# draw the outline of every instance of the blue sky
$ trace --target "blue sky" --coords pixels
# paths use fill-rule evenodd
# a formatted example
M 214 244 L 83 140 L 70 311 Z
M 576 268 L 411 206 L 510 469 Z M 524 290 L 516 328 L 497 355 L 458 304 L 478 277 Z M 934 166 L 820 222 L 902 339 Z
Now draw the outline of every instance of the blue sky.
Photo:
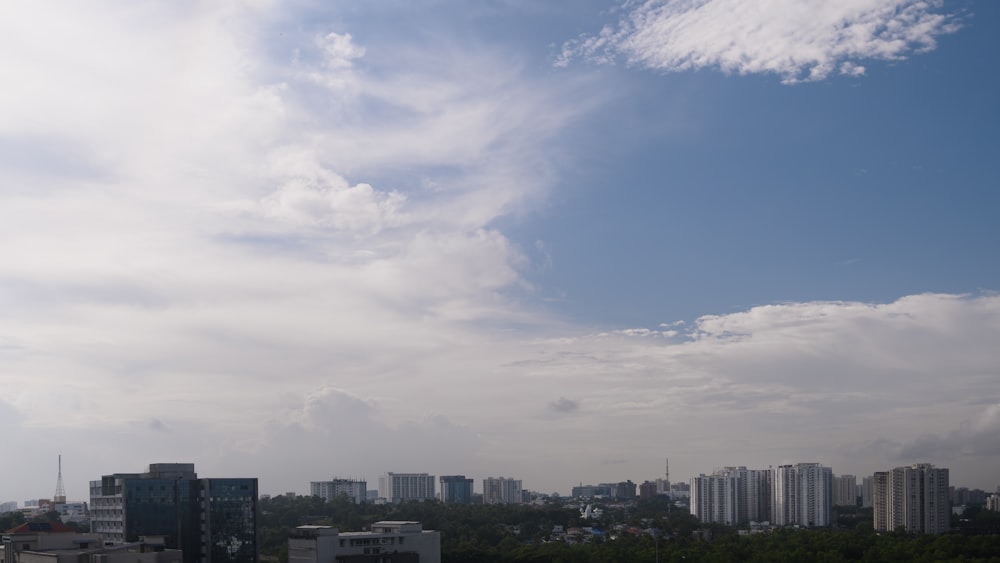
M 257 475 L 265 492 L 306 491 L 310 480 L 398 471 L 519 477 L 529 489 L 565 492 L 575 483 L 655 479 L 668 455 L 675 480 L 723 466 L 819 461 L 842 473 L 866 474 L 900 464 L 928 462 L 951 468 L 953 483 L 994 489 L 1000 456 L 1000 338 L 998 172 L 1000 8 L 987 1 L 697 2 L 260 2 L 100 3 L 92 7 L 9 3 L 0 19 L 0 59 L 9 76 L 0 101 L 0 415 L 25 463 L 0 484 L 0 501 L 51 495 L 56 455 L 63 454 L 68 496 L 86 498 L 86 480 L 163 461 L 194 461 L 203 475 Z

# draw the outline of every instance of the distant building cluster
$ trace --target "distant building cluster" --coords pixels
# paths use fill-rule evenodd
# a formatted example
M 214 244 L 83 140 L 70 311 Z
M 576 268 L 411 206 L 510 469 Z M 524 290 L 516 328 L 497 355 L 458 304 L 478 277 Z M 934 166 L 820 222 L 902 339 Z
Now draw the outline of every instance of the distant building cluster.
M 112 563 L 259 563 L 258 483 L 256 478 L 199 478 L 192 463 L 153 463 L 142 473 L 112 473 L 90 482 L 89 502 L 68 502 L 62 485 L 61 460 L 56 492 L 52 499 L 0 503 L 0 513 L 18 511 L 37 520 L 6 531 L 0 548 L 0 562 L 33 563 L 88 560 Z M 871 506 L 875 531 L 940 534 L 949 530 L 953 510 L 960 512 L 967 505 L 982 505 L 986 510 L 1000 511 L 1000 494 L 949 485 L 949 470 L 924 463 L 898 467 L 858 479 L 855 475 L 834 475 L 832 469 L 817 463 L 796 463 L 758 470 L 736 465 L 696 476 L 687 483 L 670 483 L 668 470 L 662 478 L 637 484 L 630 480 L 572 487 L 571 496 L 579 501 L 581 519 L 600 519 L 599 500 L 622 503 L 664 495 L 705 523 L 748 527 L 750 533 L 771 527 L 819 527 L 833 525 L 834 506 Z M 343 531 L 330 526 L 301 526 L 289 532 L 289 563 L 385 561 L 389 562 L 440 561 L 440 532 L 424 530 L 418 521 L 381 521 L 362 531 Z M 378 478 L 378 490 L 368 491 L 366 480 L 340 477 L 310 482 L 310 494 L 328 501 L 343 497 L 355 503 L 367 502 L 396 503 L 436 500 L 454 504 L 511 504 L 541 501 L 546 496 L 524 490 L 520 479 L 493 476 L 482 479 L 482 494 L 474 493 L 474 480 L 468 476 L 388 472 Z M 61 523 L 39 521 L 54 510 L 63 522 L 89 522 L 89 533 L 78 533 Z M 566 531 L 566 542 L 579 535 Z
M 630 480 L 626 481 L 613 483 L 604 483 L 597 485 L 580 485 L 572 488 L 571 496 L 574 498 L 607 498 L 621 500 L 635 499 L 637 495 L 637 485 Z
M 770 520 L 771 506 L 771 474 L 766 470 L 749 470 L 745 467 L 728 467 L 717 471 L 710 475 L 700 475 L 690 480 L 690 512 L 702 521 L 732 525 L 754 521 L 763 521 Z
M 691 480 L 690 512 L 703 522 L 736 525 L 765 522 L 778 526 L 819 527 L 833 524 L 833 506 L 857 506 L 859 489 L 855 475 L 834 476 L 831 469 L 816 463 L 799 463 L 775 468 L 754 470 L 743 467 L 726 467 L 708 475 L 703 474 Z M 878 531 L 904 530 L 911 533 L 939 534 L 948 530 L 950 525 L 948 469 L 936 468 L 929 464 L 918 464 L 906 467 L 899 467 L 864 478 L 860 489 L 861 502 L 874 508 L 874 528 Z

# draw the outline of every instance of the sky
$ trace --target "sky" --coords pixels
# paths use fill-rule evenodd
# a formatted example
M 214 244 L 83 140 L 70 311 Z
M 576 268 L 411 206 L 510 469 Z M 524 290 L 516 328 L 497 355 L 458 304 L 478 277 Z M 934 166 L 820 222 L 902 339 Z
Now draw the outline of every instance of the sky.
M 0 5 L 0 425 L 5 433 L 0 501 L 52 497 L 59 454 L 69 500 L 88 500 L 87 482 L 113 472 L 142 472 L 152 462 L 192 462 L 202 477 L 259 477 L 261 493 L 309 492 L 309 482 L 337 477 L 365 478 L 372 489 L 385 471 L 454 474 L 517 477 L 526 489 L 567 494 L 575 484 L 657 479 L 668 457 L 673 482 L 726 466 L 818 462 L 856 476 L 923 461 L 950 468 L 952 484 L 994 490 L 1000 485 L 1000 58 L 1000 4 L 984 0 L 653 0 L 314 1 L 40 2 L 16 0 Z

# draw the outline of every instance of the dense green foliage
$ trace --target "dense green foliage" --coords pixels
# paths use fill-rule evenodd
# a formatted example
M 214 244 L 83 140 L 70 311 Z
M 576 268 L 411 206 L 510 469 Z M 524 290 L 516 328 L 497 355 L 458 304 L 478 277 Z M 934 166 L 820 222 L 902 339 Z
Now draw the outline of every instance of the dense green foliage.
M 565 508 L 559 501 L 539 507 L 523 505 L 444 505 L 436 502 L 410 503 L 396 506 L 364 504 L 356 505 L 345 497 L 327 503 L 315 497 L 278 497 L 261 500 L 262 556 L 287 561 L 287 529 L 304 524 L 327 524 L 346 530 L 361 530 L 377 520 L 414 520 L 442 533 L 442 555 L 444 563 L 586 563 L 702 561 L 728 562 L 747 561 L 814 561 L 825 562 L 852 561 L 983 561 L 1000 563 L 1000 535 L 965 536 L 956 534 L 937 536 L 911 536 L 899 533 L 878 535 L 871 530 L 870 510 L 847 510 L 838 514 L 839 529 L 787 530 L 743 536 L 724 526 L 704 528 L 685 511 L 673 508 L 663 500 L 646 501 L 629 508 L 607 510 L 599 521 L 583 521 L 576 508 Z M 569 527 L 593 526 L 604 531 L 585 542 L 571 543 L 557 540 L 550 534 L 554 525 Z

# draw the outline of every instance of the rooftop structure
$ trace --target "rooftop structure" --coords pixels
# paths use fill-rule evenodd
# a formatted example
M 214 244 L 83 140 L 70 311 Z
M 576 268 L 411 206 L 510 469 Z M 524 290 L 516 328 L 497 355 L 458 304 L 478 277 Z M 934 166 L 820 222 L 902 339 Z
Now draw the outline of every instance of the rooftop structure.
M 383 563 L 441 563 L 440 532 L 423 530 L 420 522 L 406 521 L 380 521 L 373 524 L 371 531 L 357 532 L 341 532 L 336 528 L 328 526 L 301 526 L 290 530 L 288 542 L 288 563 L 339 563 L 343 562 L 362 563 L 374 562 Z
M 91 561 L 103 563 L 182 563 L 181 551 L 165 549 L 163 537 L 143 537 L 136 542 L 106 547 L 100 534 L 90 533 L 79 533 L 58 522 L 27 522 L 4 532 L 0 546 L 0 562 L 35 563 L 75 563 Z

